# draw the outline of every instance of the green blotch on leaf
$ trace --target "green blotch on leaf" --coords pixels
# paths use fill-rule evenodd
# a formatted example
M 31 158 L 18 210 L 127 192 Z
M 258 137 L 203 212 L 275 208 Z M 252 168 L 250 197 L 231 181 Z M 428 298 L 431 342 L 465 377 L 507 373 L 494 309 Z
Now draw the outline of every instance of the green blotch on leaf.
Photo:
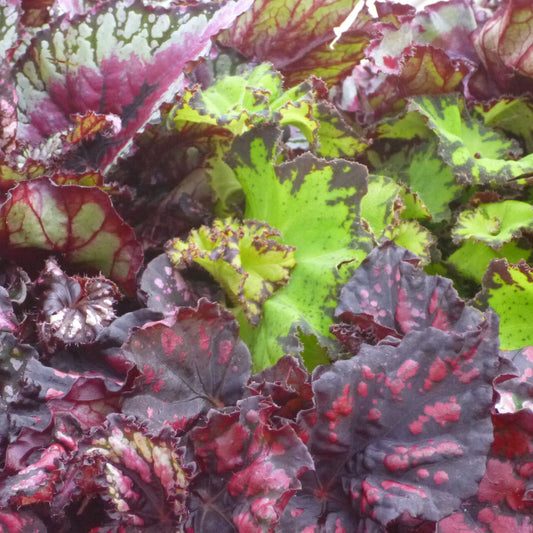
M 531 318 L 533 314 L 533 277 L 530 266 L 522 260 L 516 265 L 509 265 L 505 259 L 492 260 L 483 279 L 483 289 L 478 298 L 479 303 L 491 306 L 500 315 L 500 350 L 514 350 L 533 345 L 533 328 L 531 328 Z
M 265 368 L 275 363 L 289 349 L 291 333 L 298 325 L 306 335 L 315 334 L 320 344 L 334 341 L 329 333 L 339 289 L 371 248 L 370 238 L 360 223 L 360 202 L 367 190 L 367 170 L 362 165 L 341 160 L 325 161 L 307 153 L 287 163 L 275 165 L 280 132 L 274 126 L 267 126 L 247 133 L 234 141 L 227 160 L 243 188 L 246 199 L 245 217 L 264 221 L 280 230 L 285 243 L 296 247 L 296 266 L 292 272 L 290 282 L 264 304 L 262 321 L 254 330 L 241 321 L 242 335 L 250 347 L 256 371 Z M 307 366 L 313 366 L 316 362 L 306 361 Z

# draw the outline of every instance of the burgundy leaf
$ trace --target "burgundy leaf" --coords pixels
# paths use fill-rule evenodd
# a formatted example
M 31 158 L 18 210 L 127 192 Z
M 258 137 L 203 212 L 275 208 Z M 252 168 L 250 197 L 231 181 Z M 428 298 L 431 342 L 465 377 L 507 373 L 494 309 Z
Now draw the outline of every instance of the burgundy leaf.
M 21 183 L 9 192 L 7 201 L 0 207 L 0 242 L 6 256 L 11 257 L 35 268 L 35 253 L 40 251 L 42 255 L 52 253 L 59 254 L 70 266 L 103 273 L 115 281 L 128 292 L 133 293 L 135 289 L 135 275 L 142 262 L 142 251 L 130 227 L 121 219 L 112 206 L 109 196 L 97 187 L 83 187 L 75 185 L 56 186 L 47 178 L 39 178 Z
M 123 411 L 144 418 L 151 427 L 169 425 L 180 431 L 195 418 L 212 407 L 221 407 L 234 404 L 242 395 L 251 372 L 251 359 L 247 346 L 238 338 L 238 326 L 232 314 L 215 304 L 201 298 L 196 308 L 180 308 L 174 316 L 161 321 L 146 325 L 133 333 L 123 348 L 126 357 L 137 365 L 142 374 L 136 395 L 124 399 Z
M 211 531 L 228 532 L 237 530 L 258 533 L 265 531 L 273 531 L 290 497 L 300 487 L 299 476 L 308 469 L 313 467 L 313 463 L 305 446 L 288 424 L 274 429 L 270 419 L 277 406 L 262 397 L 256 396 L 238 402 L 236 410 L 226 414 L 211 409 L 205 427 L 198 427 L 192 430 L 191 437 L 200 471 L 199 475 L 191 486 L 192 497 L 189 524 L 193 531 Z
M 49 351 L 54 351 L 57 343 L 72 344 L 81 344 L 93 342 L 101 331 L 112 322 L 115 317 L 113 306 L 119 295 L 118 289 L 113 283 L 102 276 L 93 278 L 79 277 L 69 277 L 62 271 L 54 260 L 48 259 L 44 270 L 35 283 L 35 290 L 39 296 L 42 309 L 43 320 L 38 322 L 40 337 Z
M 36 514 L 30 511 L 18 511 L 5 509 L 0 512 L 0 533 L 48 533 L 49 530 Z
M 427 276 L 421 268 L 417 268 L 418 260 L 411 252 L 397 246 L 390 241 L 373 250 L 365 259 L 352 278 L 342 290 L 336 312 L 336 317 L 359 327 L 363 333 L 370 332 L 379 340 L 389 334 L 401 336 L 412 330 L 420 330 L 431 326 L 446 331 L 465 332 L 475 328 L 481 319 L 481 313 L 470 307 L 466 307 L 453 287 L 451 280 L 438 276 Z
M 300 358 L 288 355 L 283 357 L 273 366 L 251 377 L 248 386 L 253 392 L 253 394 L 271 398 L 274 403 L 279 407 L 272 415 L 291 420 L 295 420 L 298 413 L 313 406 L 313 393 L 309 375 Z
M 489 312 L 484 321 L 471 331 L 463 333 L 448 332 L 432 328 L 413 330 L 406 334 L 397 346 L 363 346 L 356 357 L 317 369 L 313 377 L 316 410 L 302 415 L 303 431 L 308 434 L 307 447 L 315 459 L 317 477 L 307 474 L 309 484 L 298 498 L 291 500 L 283 523 L 291 523 L 290 517 L 307 501 L 307 526 L 329 523 L 328 514 L 341 520 L 343 527 L 370 519 L 383 526 L 407 513 L 414 518 L 436 521 L 448 515 L 475 492 L 485 469 L 486 456 L 492 440 L 490 413 L 492 394 L 491 384 L 497 367 L 497 317 Z

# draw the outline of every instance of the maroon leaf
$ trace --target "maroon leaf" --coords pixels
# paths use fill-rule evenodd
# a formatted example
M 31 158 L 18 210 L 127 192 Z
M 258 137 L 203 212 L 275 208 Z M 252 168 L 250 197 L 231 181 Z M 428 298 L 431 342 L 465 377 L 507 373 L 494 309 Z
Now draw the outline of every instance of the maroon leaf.
M 247 531 L 255 533 L 274 530 L 290 496 L 300 487 L 299 476 L 306 470 L 313 467 L 313 463 L 304 445 L 289 425 L 274 428 L 270 418 L 276 407 L 270 401 L 258 396 L 239 401 L 238 409 L 226 414 L 213 410 L 209 411 L 206 426 L 192 429 L 191 436 L 200 470 L 198 477 L 191 486 L 191 512 L 188 525 L 195 531 Z
M 149 425 L 156 428 L 167 424 L 180 431 L 195 418 L 212 407 L 221 407 L 234 404 L 241 397 L 251 372 L 251 359 L 247 346 L 238 338 L 238 326 L 232 314 L 215 304 L 201 298 L 196 308 L 180 308 L 175 316 L 143 327 L 133 333 L 123 348 L 126 357 L 137 365 L 142 374 L 136 394 L 124 400 L 123 412 L 144 417 Z
M 115 281 L 127 292 L 135 293 L 135 275 L 142 262 L 142 251 L 131 228 L 121 219 L 112 206 L 109 196 L 97 187 L 83 187 L 75 185 L 57 186 L 45 177 L 21 183 L 11 190 L 6 201 L 0 208 L 0 241 L 4 255 L 17 259 L 35 269 L 35 252 L 59 254 L 70 266 L 100 272 Z
M 438 276 L 427 276 L 421 268 L 417 268 L 418 260 L 412 253 L 389 242 L 376 248 L 367 256 L 350 281 L 342 289 L 336 313 L 336 317 L 355 325 L 363 332 L 370 332 L 378 340 L 388 335 L 401 336 L 412 330 L 418 330 L 432 327 L 447 331 L 464 332 L 475 328 L 481 319 L 481 313 L 470 307 L 466 307 L 453 287 L 451 280 Z
M 38 323 L 40 337 L 49 351 L 54 351 L 57 343 L 72 344 L 92 343 L 100 331 L 110 324 L 115 317 L 113 305 L 119 296 L 118 288 L 113 283 L 102 276 L 95 278 L 68 277 L 60 268 L 54 260 L 48 259 L 44 270 L 35 284 L 35 289 L 41 300 L 43 320 Z
M 306 509 L 307 525 L 332 523 L 333 518 L 348 530 L 355 524 L 371 520 L 383 526 L 407 513 L 412 517 L 435 521 L 449 514 L 476 491 L 485 468 L 486 456 L 492 440 L 490 413 L 492 394 L 491 385 L 497 366 L 497 318 L 490 312 L 484 321 L 467 333 L 454 333 L 431 328 L 408 332 L 397 346 L 362 346 L 359 355 L 349 360 L 336 362 L 330 367 L 320 367 L 313 376 L 316 410 L 302 415 L 303 431 L 308 434 L 307 447 L 315 459 L 316 477 L 308 473 L 302 492 L 291 501 L 284 518 L 286 527 L 291 523 L 290 515 L 298 516 L 298 508 Z M 301 520 L 294 523 L 303 531 Z

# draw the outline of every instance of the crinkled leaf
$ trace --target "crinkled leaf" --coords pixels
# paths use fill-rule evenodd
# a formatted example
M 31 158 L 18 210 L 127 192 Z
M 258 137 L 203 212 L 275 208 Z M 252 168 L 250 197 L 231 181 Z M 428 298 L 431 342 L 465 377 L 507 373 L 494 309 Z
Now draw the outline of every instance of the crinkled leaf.
M 180 308 L 174 316 L 161 321 L 149 324 L 133 332 L 123 348 L 126 357 L 137 364 L 142 374 L 137 384 L 136 394 L 124 399 L 123 412 L 143 418 L 151 427 L 157 428 L 167 424 L 180 430 L 210 408 L 234 404 L 241 397 L 251 372 L 251 363 L 249 351 L 238 335 L 238 325 L 231 314 L 216 304 L 200 299 L 197 308 Z
M 421 259 L 422 264 L 428 264 L 431 258 L 430 251 L 430 247 L 435 243 L 435 239 L 429 231 L 425 228 L 416 220 L 403 220 L 390 226 L 383 231 L 383 239 L 392 240 L 399 246 L 403 246 L 411 251 Z
M 452 233 L 455 242 L 472 238 L 477 241 L 483 241 L 496 250 L 500 249 L 502 245 L 521 235 L 521 229 L 533 229 L 533 208 L 529 203 L 510 200 L 500 202 L 482 204 L 473 210 L 461 212 Z
M 101 330 L 110 324 L 115 317 L 113 306 L 119 296 L 118 290 L 114 283 L 101 276 L 93 278 L 69 277 L 60 269 L 54 260 L 48 259 L 45 268 L 36 282 L 35 290 L 39 296 L 42 309 L 43 320 L 38 323 L 40 337 L 49 348 L 53 348 L 58 341 L 66 344 L 77 343 L 83 344 L 93 342 Z
M 478 324 L 480 319 L 479 313 L 471 307 L 466 307 L 453 287 L 451 280 L 438 276 L 429 276 L 416 266 L 419 261 L 412 253 L 389 242 L 382 245 L 371 252 L 348 283 L 342 288 L 335 316 L 343 318 L 345 312 L 360 315 L 362 320 L 369 318 L 378 325 L 397 332 L 402 335 L 410 331 L 432 327 L 447 331 L 467 331 Z
M 142 262 L 142 250 L 131 228 L 121 219 L 112 206 L 109 196 L 98 188 L 73 185 L 57 186 L 47 178 L 37 178 L 20 184 L 9 192 L 8 200 L 0 207 L 0 237 L 5 255 L 25 261 L 35 268 L 35 251 L 39 250 L 60 255 L 70 266 L 98 271 L 109 277 L 130 293 L 135 292 L 135 275 Z
M 269 400 L 258 396 L 241 400 L 237 405 L 238 409 L 231 413 L 223 413 L 213 410 L 209 412 L 205 427 L 197 427 L 190 433 L 200 471 L 191 488 L 190 520 L 188 525 L 196 531 L 215 530 L 226 533 L 234 530 L 256 532 L 274 530 L 289 498 L 300 487 L 299 476 L 306 470 L 313 467 L 313 462 L 304 444 L 288 424 L 278 426 L 273 424 L 271 416 L 278 408 Z
M 189 482 L 193 472 L 192 465 L 186 465 L 176 437 L 169 431 L 156 434 L 151 433 L 134 421 L 119 415 L 110 415 L 107 426 L 94 431 L 81 447 L 80 453 L 67 464 L 67 481 L 61 490 L 67 493 L 60 496 L 77 497 L 79 488 L 85 489 L 80 496 L 96 493 L 113 507 L 108 512 L 111 518 L 118 519 L 123 526 L 141 526 L 148 527 L 156 525 L 164 530 L 177 527 L 187 518 L 187 509 L 185 503 Z
M 139 0 L 133 3 L 121 1 L 97 7 L 95 11 L 73 19 L 60 19 L 47 31 L 43 31 L 32 43 L 27 53 L 19 62 L 17 72 L 17 90 L 21 125 L 19 129 L 20 138 L 37 145 L 42 139 L 68 127 L 71 115 L 91 112 L 107 114 L 112 113 L 120 117 L 122 128 L 118 134 L 107 140 L 101 136 L 88 163 L 107 169 L 129 146 L 135 134 L 143 128 L 162 102 L 183 86 L 183 73 L 186 63 L 206 55 L 210 48 L 210 39 L 251 5 L 250 0 L 236 0 L 220 4 L 218 9 L 167 9 L 147 7 Z
M 289 502 L 288 512 L 297 517 L 297 508 L 311 509 L 315 519 L 306 525 L 324 521 L 329 513 L 340 518 L 338 526 L 363 531 L 362 522 L 366 517 L 383 526 L 407 513 L 413 517 L 437 521 L 454 511 L 461 502 L 474 494 L 485 469 L 486 456 L 492 440 L 490 413 L 492 386 L 498 358 L 497 337 L 497 317 L 489 312 L 484 321 L 468 332 L 459 334 L 430 328 L 408 332 L 398 345 L 363 346 L 356 357 L 317 370 L 312 378 L 317 411 L 304 417 L 308 449 L 315 458 L 316 478 Z
M 283 73 L 289 85 L 293 85 L 306 79 L 311 75 L 317 75 L 329 83 L 334 84 L 359 61 L 364 57 L 364 49 L 370 40 L 369 30 L 364 26 L 370 18 L 366 10 L 343 36 L 333 49 L 328 46 L 336 36 L 332 28 L 340 25 L 356 5 L 359 0 L 310 0 L 289 6 L 281 0 L 262 0 L 254 2 L 253 7 L 237 19 L 231 28 L 221 33 L 219 39 L 224 45 L 236 48 L 246 55 L 257 59 L 271 61 L 277 69 Z
M 520 150 L 515 141 L 505 138 L 502 134 L 490 129 L 477 119 L 467 116 L 464 109 L 464 102 L 455 95 L 427 97 L 422 96 L 410 99 L 409 109 L 418 111 L 428 119 L 428 125 L 439 137 L 439 153 L 446 164 L 450 166 L 459 183 L 477 184 L 494 182 L 503 183 L 530 171 L 533 167 L 533 157 L 529 155 L 517 160 Z
M 259 323 L 261 315 L 261 306 L 277 290 L 286 285 L 289 279 L 291 269 L 295 267 L 294 247 L 282 244 L 276 240 L 282 236 L 278 231 L 267 224 L 252 220 L 245 220 L 242 225 L 229 219 L 215 220 L 211 228 L 204 226 L 191 232 L 187 241 L 177 239 L 173 240 L 168 250 L 169 257 L 175 265 L 197 263 L 208 271 L 222 285 L 232 305 L 241 305 L 247 319 L 255 326 Z
M 526 346 L 533 345 L 533 332 L 529 326 L 531 314 L 533 310 L 533 277 L 530 266 L 523 260 L 516 265 L 509 265 L 506 259 L 493 259 L 489 265 L 482 282 L 483 289 L 477 298 L 481 303 L 491 306 L 501 317 L 500 332 L 501 350 L 508 350 L 520 349 Z
M 499 250 L 495 250 L 487 244 L 470 239 L 461 244 L 460 248 L 448 257 L 447 262 L 451 264 L 463 275 L 474 280 L 480 284 L 487 269 L 492 259 L 507 259 L 510 263 L 515 264 L 519 263 L 523 259 L 528 262 L 531 255 L 531 250 L 527 247 L 521 247 L 518 242 L 512 241 L 503 245 Z
M 367 170 L 361 165 L 341 160 L 326 161 L 317 159 L 309 153 L 278 166 L 274 164 L 279 134 L 275 127 L 266 127 L 247 133 L 234 141 L 229 158 L 246 196 L 246 217 L 265 221 L 280 230 L 284 243 L 295 246 L 296 267 L 292 271 L 289 284 L 264 303 L 262 321 L 254 331 L 241 320 L 242 335 L 250 347 L 254 360 L 254 369 L 261 370 L 276 362 L 285 352 L 284 346 L 291 340 L 287 338 L 293 324 L 300 323 L 305 333 L 315 333 L 321 341 L 328 335 L 328 328 L 331 323 L 337 289 L 342 281 L 364 256 L 369 247 L 368 236 L 363 234 L 359 219 L 360 202 L 367 189 Z

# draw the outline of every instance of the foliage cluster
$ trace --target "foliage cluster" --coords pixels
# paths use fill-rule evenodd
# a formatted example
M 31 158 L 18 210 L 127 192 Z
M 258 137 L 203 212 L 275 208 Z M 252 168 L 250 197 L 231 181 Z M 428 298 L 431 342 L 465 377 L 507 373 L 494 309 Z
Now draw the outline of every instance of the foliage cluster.
M 533 173 L 533 6 L 529 0 L 437 2 L 421 11 L 394 2 L 375 2 L 376 14 L 356 0 L 239 0 L 170 2 L 162 0 L 0 0 L 0 532 L 161 532 L 469 533 L 531 532 L 533 460 L 533 272 L 533 200 L 530 180 Z

